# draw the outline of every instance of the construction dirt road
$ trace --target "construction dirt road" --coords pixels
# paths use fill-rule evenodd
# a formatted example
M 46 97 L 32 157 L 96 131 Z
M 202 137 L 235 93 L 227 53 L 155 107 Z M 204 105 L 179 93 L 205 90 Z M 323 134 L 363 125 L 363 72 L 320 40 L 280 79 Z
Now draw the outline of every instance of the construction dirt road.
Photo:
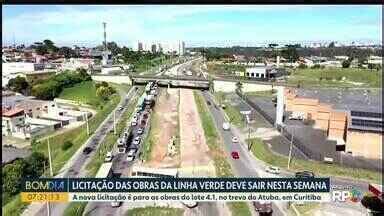
M 168 145 L 172 139 L 172 136 L 176 138 L 175 142 L 177 142 L 178 134 L 178 115 L 179 93 L 179 89 L 161 89 L 159 93 L 158 99 L 154 108 L 153 113 L 150 133 L 149 136 L 150 142 L 152 142 L 152 149 L 150 157 L 146 164 L 151 167 L 157 168 L 178 167 L 180 164 L 180 152 L 176 152 L 176 154 L 172 156 L 168 155 Z
M 192 170 L 192 174 L 200 176 L 207 175 L 214 175 L 214 167 L 213 162 L 209 155 L 209 148 L 206 142 L 204 131 L 201 122 L 194 98 L 193 90 L 189 89 L 180 89 L 179 121 L 180 127 L 180 138 L 181 160 L 181 166 L 184 171 Z

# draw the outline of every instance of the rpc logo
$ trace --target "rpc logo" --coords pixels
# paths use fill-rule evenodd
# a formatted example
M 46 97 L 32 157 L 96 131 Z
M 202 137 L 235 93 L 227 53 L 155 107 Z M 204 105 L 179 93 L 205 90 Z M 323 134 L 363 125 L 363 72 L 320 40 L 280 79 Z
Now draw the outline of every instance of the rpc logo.
M 354 188 L 348 191 L 346 190 L 333 190 L 332 193 L 332 200 L 335 201 L 344 202 L 348 201 L 356 203 L 362 200 L 363 196 L 362 192 Z

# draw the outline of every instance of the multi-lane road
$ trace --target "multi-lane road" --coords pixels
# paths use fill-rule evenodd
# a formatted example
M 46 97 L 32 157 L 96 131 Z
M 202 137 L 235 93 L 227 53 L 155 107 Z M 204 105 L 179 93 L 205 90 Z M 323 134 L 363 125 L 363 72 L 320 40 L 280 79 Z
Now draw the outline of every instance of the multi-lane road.
M 117 153 L 117 149 L 113 149 L 112 171 L 114 176 L 127 177 L 127 174 L 132 165 L 139 160 L 139 156 L 141 153 L 144 139 L 143 135 L 147 132 L 148 125 L 150 120 L 150 109 L 146 109 L 140 112 L 138 116 L 139 122 L 138 124 L 134 126 L 130 125 L 131 121 L 127 122 L 127 130 L 130 126 L 132 130 L 132 139 L 128 141 L 128 146 L 133 146 L 133 139 L 138 136 L 140 136 L 141 140 L 136 153 L 134 161 L 127 161 L 128 151 L 124 153 Z M 122 211 L 122 207 L 116 208 L 117 207 L 112 207 L 111 202 L 89 202 L 83 214 L 89 214 L 95 216 L 123 215 L 121 211 Z M 145 121 L 145 125 L 141 125 L 140 123 L 143 118 Z M 143 129 L 143 133 L 138 133 L 139 128 Z M 148 113 L 148 117 L 144 118 L 144 113 Z
M 135 95 L 136 91 L 135 88 L 131 88 L 127 94 L 119 90 L 121 100 L 119 104 L 108 116 L 100 125 L 93 134 L 91 134 L 89 138 L 85 143 L 65 165 L 60 171 L 60 173 L 55 177 L 68 178 L 85 177 L 86 170 L 85 169 L 86 165 L 88 164 L 98 148 L 103 142 L 108 133 L 114 128 L 114 111 L 116 114 L 116 119 L 119 119 L 121 115 L 125 112 L 127 106 L 131 98 Z M 29 206 L 22 214 L 28 216 L 33 215 L 47 215 L 47 209 L 46 205 L 38 203 L 34 203 Z M 50 211 L 51 215 L 62 215 L 64 211 L 68 204 L 64 203 L 50 203 Z M 85 147 L 89 147 L 94 150 L 88 154 L 85 154 L 82 152 Z M 119 110 L 119 107 L 123 107 L 123 110 Z
M 232 141 L 232 137 L 236 136 L 232 130 L 228 130 L 226 131 L 222 129 L 223 122 L 226 122 L 223 112 L 220 107 L 214 104 L 213 96 L 205 90 L 202 94 L 207 101 L 210 101 L 210 105 L 208 105 L 209 110 L 211 113 L 218 131 L 223 139 L 224 147 L 225 152 L 226 150 L 226 155 L 230 162 L 237 177 L 272 177 L 271 175 L 264 172 L 264 165 L 250 157 L 249 153 L 245 147 L 246 145 L 240 141 L 235 145 Z M 281 215 L 285 215 L 285 206 L 281 203 L 273 203 L 273 215 L 279 216 Z M 239 159 L 232 159 L 231 154 L 232 150 L 238 152 L 240 157 Z M 278 176 L 273 176 L 274 177 Z

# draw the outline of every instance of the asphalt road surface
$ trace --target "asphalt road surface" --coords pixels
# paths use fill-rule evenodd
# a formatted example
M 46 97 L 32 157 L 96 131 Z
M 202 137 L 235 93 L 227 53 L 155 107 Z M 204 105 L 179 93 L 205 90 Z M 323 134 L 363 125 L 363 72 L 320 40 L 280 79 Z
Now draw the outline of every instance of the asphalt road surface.
M 244 144 L 238 145 L 233 145 L 231 140 L 234 135 L 231 131 L 223 131 L 221 128 L 224 121 L 223 111 L 219 107 L 215 108 L 213 98 L 211 94 L 207 92 L 202 92 L 206 100 L 210 100 L 212 105 L 208 106 L 214 118 L 215 123 L 223 138 L 226 148 L 228 156 L 232 161 L 232 164 L 235 169 L 237 176 L 253 176 L 255 177 L 260 176 L 256 173 L 265 173 L 262 165 L 258 166 L 256 161 L 248 157 L 249 153 L 246 148 Z M 368 191 L 368 182 L 337 177 L 330 176 L 331 182 L 331 186 L 340 186 L 345 188 L 352 187 L 359 190 L 364 194 Z M 329 204 L 344 208 L 351 209 L 360 210 L 362 207 L 360 203 L 342 202 L 344 203 L 331 203 Z M 294 177 L 294 172 L 281 171 L 280 177 Z M 239 152 L 240 158 L 239 160 L 232 160 L 230 152 L 235 151 Z M 274 203 L 274 211 L 273 215 L 282 215 L 283 213 L 277 207 Z M 259 177 L 265 177 L 264 175 Z M 252 163 L 253 167 L 250 166 Z
M 215 106 L 211 95 L 207 92 L 203 90 L 203 95 L 205 99 L 210 101 L 212 105 L 209 105 L 208 107 L 212 115 L 217 128 L 223 140 L 225 147 L 226 152 L 230 162 L 234 170 L 236 177 L 263 177 L 258 174 L 258 171 L 262 173 L 265 172 L 261 165 L 257 165 L 257 161 L 253 160 L 249 156 L 249 152 L 244 148 L 244 144 L 240 142 L 236 144 L 232 144 L 232 137 L 236 135 L 231 130 L 225 131 L 222 128 L 223 123 L 225 122 L 225 118 L 219 106 Z M 284 214 L 280 208 L 273 202 L 273 215 L 279 216 Z M 238 151 L 240 158 L 236 160 L 232 159 L 231 154 L 234 151 Z
M 121 153 L 114 153 L 112 164 L 112 170 L 115 176 L 120 177 L 127 177 L 125 175 L 132 165 L 137 161 L 142 150 L 143 143 L 143 139 L 142 135 L 137 132 L 139 128 L 144 128 L 143 135 L 148 128 L 150 116 L 149 115 L 146 119 L 145 125 L 141 125 L 131 126 L 133 136 L 132 140 L 128 140 L 130 146 L 134 145 L 133 143 L 133 139 L 138 136 L 141 136 L 142 138 L 138 147 L 134 161 L 130 162 L 126 160 L 129 152 Z M 89 214 L 93 216 L 105 216 L 122 215 L 125 213 L 121 211 L 122 207 L 112 207 L 110 202 L 89 202 L 85 210 L 85 214 Z M 149 108 L 144 111 L 140 112 L 138 119 L 140 123 L 143 118 L 143 114 L 145 111 L 149 113 Z
M 94 150 L 88 154 L 83 153 L 76 155 L 73 163 L 71 167 L 67 170 L 65 170 L 61 177 L 67 178 L 85 177 L 84 172 L 83 172 L 86 165 L 95 153 L 99 145 L 103 143 L 104 139 L 111 130 L 113 130 L 113 111 L 100 125 L 94 133 L 90 137 L 83 146 L 86 147 L 90 147 Z M 122 91 L 118 91 L 122 99 L 119 104 L 114 111 L 116 111 L 116 119 L 119 119 L 122 113 L 126 110 L 129 100 L 137 91 L 132 88 L 126 96 Z M 50 203 L 50 211 L 51 215 L 62 215 L 65 209 L 68 205 L 68 203 Z M 45 205 L 38 212 L 36 215 L 47 215 L 47 209 Z M 120 111 L 119 108 L 121 105 L 124 109 Z

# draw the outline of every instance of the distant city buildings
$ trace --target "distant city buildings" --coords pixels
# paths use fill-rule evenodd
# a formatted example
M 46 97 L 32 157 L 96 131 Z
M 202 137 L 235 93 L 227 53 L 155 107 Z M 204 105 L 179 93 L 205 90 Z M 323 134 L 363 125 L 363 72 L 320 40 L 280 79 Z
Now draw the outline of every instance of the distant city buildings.
M 148 42 L 138 41 L 133 47 L 134 52 L 135 51 L 145 51 L 153 53 L 160 52 L 167 54 L 184 55 L 185 53 L 185 42 L 181 41 L 173 42 Z

